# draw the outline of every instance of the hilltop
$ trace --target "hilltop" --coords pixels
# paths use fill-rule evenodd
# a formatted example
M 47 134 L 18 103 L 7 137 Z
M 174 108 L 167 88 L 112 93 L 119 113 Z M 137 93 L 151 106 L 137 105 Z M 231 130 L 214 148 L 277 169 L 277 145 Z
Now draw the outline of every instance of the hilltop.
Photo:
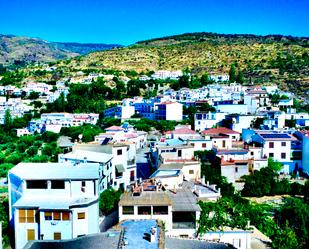
M 75 56 L 84 55 L 94 51 L 99 51 L 121 46 L 114 44 L 91 44 L 73 43 L 53 42 L 49 42 L 38 38 L 34 38 L 10 35 L 0 35 L 0 63 L 7 66 L 13 64 L 18 66 L 27 64 L 33 62 L 47 62 L 70 58 Z
M 120 71 L 135 71 L 139 73 L 145 73 L 162 69 L 165 70 L 182 70 L 186 69 L 190 70 L 192 74 L 201 75 L 207 72 L 209 74 L 217 74 L 228 73 L 230 68 L 231 64 L 235 64 L 237 70 L 241 70 L 248 82 L 258 83 L 265 82 L 271 82 L 279 84 L 281 88 L 301 94 L 308 90 L 309 74 L 309 37 L 296 37 L 276 35 L 263 36 L 249 35 L 225 35 L 210 33 L 189 33 L 181 35 L 171 36 L 139 42 L 131 46 L 105 51 L 91 53 L 85 56 L 75 58 L 65 63 L 59 63 L 64 66 L 78 70 L 88 69 L 92 70 L 112 69 Z

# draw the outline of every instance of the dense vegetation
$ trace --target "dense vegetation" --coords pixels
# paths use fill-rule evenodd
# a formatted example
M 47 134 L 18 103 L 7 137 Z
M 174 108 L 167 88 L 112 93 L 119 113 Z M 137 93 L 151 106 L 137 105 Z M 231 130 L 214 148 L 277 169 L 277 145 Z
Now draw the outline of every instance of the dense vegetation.
M 245 183 L 244 187 L 242 191 L 242 196 L 254 196 L 259 197 L 273 195 L 280 195 L 284 194 L 297 195 L 304 195 L 304 186 L 296 182 L 291 184 L 288 179 L 284 178 L 280 180 L 279 177 L 278 171 L 281 167 L 281 163 L 275 162 L 270 158 L 268 162 L 268 167 L 263 168 L 259 171 L 255 170 L 253 174 L 247 176 L 243 176 Z
M 277 171 L 282 167 L 280 163 L 269 160 L 268 167 L 262 169 L 249 176 L 245 176 L 245 185 L 241 193 L 236 193 L 232 184 L 227 183 L 226 179 L 220 175 L 220 164 L 213 151 L 199 151 L 195 153 L 202 161 L 202 175 L 212 184 L 216 184 L 221 188 L 222 198 L 216 202 L 198 202 L 202 209 L 201 217 L 199 221 L 199 233 L 203 234 L 209 231 L 220 230 L 227 226 L 233 228 L 245 229 L 246 230 L 250 229 L 249 222 L 269 237 L 272 241 L 272 248 L 284 248 L 288 249 L 297 248 L 306 248 L 308 244 L 309 222 L 309 180 L 303 185 L 296 183 L 290 183 L 287 179 L 279 180 Z M 252 202 L 241 196 L 255 196 L 274 195 L 276 194 L 304 195 L 304 199 L 298 198 L 288 198 L 284 200 L 284 204 L 278 207 L 269 205 Z

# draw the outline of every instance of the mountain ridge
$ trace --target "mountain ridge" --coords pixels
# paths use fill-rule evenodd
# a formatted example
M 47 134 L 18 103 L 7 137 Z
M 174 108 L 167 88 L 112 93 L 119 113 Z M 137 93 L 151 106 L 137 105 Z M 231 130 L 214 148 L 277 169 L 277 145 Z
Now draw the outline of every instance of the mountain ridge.
M 49 62 L 58 60 L 71 58 L 76 56 L 83 55 L 90 53 L 90 52 L 99 51 L 116 48 L 117 47 L 122 47 L 122 45 L 116 44 L 87 43 L 67 42 L 52 42 L 37 38 L 23 36 L 19 36 L 8 34 L 9 35 L 0 34 L 0 64 L 7 66 L 12 64 L 19 65 L 23 65 L 34 62 Z

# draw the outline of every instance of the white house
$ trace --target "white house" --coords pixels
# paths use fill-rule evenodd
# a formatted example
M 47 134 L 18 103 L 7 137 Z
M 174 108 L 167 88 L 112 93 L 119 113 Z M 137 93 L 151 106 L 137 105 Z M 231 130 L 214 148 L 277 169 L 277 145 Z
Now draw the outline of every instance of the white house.
M 178 185 L 171 191 L 165 189 L 162 179 L 165 179 L 165 183 L 170 181 L 178 175 L 177 170 L 168 170 L 157 174 L 157 178 L 150 179 L 145 181 L 140 184 L 133 187 L 130 192 L 125 192 L 121 197 L 119 204 L 119 221 L 129 220 L 152 219 L 157 219 L 162 220 L 165 224 L 166 234 L 172 236 L 184 236 L 193 238 L 197 236 L 198 225 L 201 209 L 197 203 L 199 197 L 205 200 L 217 200 L 220 196 L 220 191 L 215 189 L 214 187 L 201 182 L 182 181 L 180 177 L 181 187 Z
M 295 162 L 291 158 L 291 149 L 292 141 L 298 141 L 295 137 L 287 133 L 281 133 L 269 131 L 258 131 L 256 136 L 253 136 L 252 139 L 255 142 L 261 143 L 263 147 L 262 154 L 264 158 L 272 158 L 277 161 L 283 164 L 282 172 L 287 174 L 292 172 L 295 168 Z
M 70 239 L 85 235 L 99 232 L 99 226 L 98 222 L 99 214 L 98 200 L 99 194 L 98 186 L 100 177 L 98 164 L 86 164 L 78 166 L 71 166 L 61 163 L 20 163 L 8 172 L 9 198 L 9 213 L 10 223 L 14 229 L 15 237 L 15 249 L 22 249 L 29 240 L 55 240 Z
M 103 145 L 95 143 L 89 144 L 77 144 L 72 148 L 73 150 L 71 153 L 60 155 L 61 160 L 65 160 L 70 161 L 76 163 L 82 163 L 87 161 L 92 162 L 92 161 L 100 163 L 100 169 L 101 175 L 100 188 L 105 189 L 109 187 L 116 189 L 123 188 L 121 189 L 126 189 L 127 186 L 136 181 L 136 148 L 134 143 L 112 143 Z
M 175 130 L 170 131 L 166 131 L 165 133 L 165 137 L 168 139 L 176 139 L 180 138 L 184 140 L 193 139 L 200 139 L 201 137 L 202 136 L 198 133 L 192 130 L 191 129 L 190 125 L 188 126 L 183 125 L 179 125 L 175 127 Z
M 223 112 L 199 112 L 194 115 L 194 129 L 197 131 L 202 131 L 206 129 L 212 128 L 218 124 L 220 122 L 226 117 L 227 113 Z
M 156 120 L 168 120 L 181 121 L 183 118 L 183 105 L 177 102 L 163 102 L 159 103 L 155 103 L 154 109 L 155 117 Z

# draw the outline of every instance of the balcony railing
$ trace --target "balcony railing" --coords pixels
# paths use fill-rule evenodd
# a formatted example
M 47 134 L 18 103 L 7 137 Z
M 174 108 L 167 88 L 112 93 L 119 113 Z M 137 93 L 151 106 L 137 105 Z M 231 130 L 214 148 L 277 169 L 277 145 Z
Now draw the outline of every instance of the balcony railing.
M 173 229 L 195 229 L 195 222 L 173 222 Z

